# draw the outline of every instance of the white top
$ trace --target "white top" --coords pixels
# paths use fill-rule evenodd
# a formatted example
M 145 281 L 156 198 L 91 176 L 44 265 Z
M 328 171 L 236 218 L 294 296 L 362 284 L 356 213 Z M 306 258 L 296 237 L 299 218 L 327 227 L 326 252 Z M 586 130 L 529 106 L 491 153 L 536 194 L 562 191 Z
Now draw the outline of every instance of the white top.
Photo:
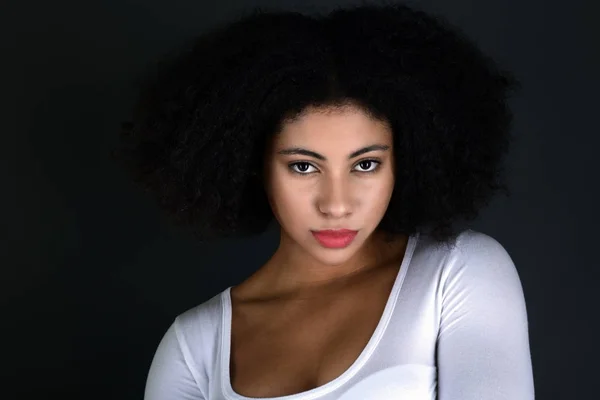
M 467 229 L 450 245 L 435 244 L 425 233 L 410 236 L 405 255 L 383 313 L 373 335 L 356 361 L 340 376 L 328 383 L 308 391 L 286 396 L 267 398 L 273 400 L 432 400 L 534 400 L 534 391 L 526 309 L 521 283 L 514 264 L 503 246 L 486 234 Z M 230 287 L 205 302 L 178 316 L 165 334 L 156 351 L 146 383 L 145 400 L 244 400 L 255 399 L 237 394 L 232 388 L 229 373 L 231 313 Z

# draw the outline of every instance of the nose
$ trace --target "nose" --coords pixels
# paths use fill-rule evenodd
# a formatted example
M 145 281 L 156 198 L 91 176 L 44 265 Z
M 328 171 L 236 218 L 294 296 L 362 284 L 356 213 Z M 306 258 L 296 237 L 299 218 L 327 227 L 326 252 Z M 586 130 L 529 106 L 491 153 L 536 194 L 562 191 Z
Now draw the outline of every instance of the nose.
M 318 210 L 323 214 L 332 218 L 339 218 L 347 216 L 352 213 L 351 195 L 349 186 L 347 182 L 341 179 L 327 179 L 322 182 L 317 203 Z

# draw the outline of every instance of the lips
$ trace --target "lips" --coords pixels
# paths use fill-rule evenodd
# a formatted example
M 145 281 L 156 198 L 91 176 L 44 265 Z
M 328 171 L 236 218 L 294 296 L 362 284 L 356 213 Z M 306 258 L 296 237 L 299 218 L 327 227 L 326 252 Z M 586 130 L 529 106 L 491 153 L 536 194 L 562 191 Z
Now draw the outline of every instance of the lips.
M 354 239 L 358 231 L 353 230 L 343 229 L 336 229 L 334 230 L 329 230 L 311 231 L 313 235 L 322 246 L 328 248 L 343 248 L 348 246 Z

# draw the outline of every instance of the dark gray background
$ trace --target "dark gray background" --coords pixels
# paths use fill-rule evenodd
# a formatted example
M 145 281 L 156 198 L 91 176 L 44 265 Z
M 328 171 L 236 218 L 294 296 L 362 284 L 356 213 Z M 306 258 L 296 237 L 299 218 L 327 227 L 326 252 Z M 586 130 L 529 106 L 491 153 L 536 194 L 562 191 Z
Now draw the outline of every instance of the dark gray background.
M 272 232 L 254 239 L 201 244 L 168 225 L 150 199 L 135 189 L 121 170 L 111 163 L 107 154 L 116 141 L 119 124 L 126 117 L 135 95 L 134 83 L 148 63 L 196 35 L 249 6 L 276 4 L 286 9 L 327 11 L 333 5 L 358 3 L 349 1 L 131 1 L 6 1 L 0 3 L 1 87 L 1 171 L 4 212 L 1 246 L 2 277 L 0 281 L 3 352 L 1 358 L 9 384 L 0 388 L 0 397 L 7 399 L 36 398 L 134 399 L 142 397 L 145 378 L 154 351 L 165 329 L 177 314 L 205 300 L 249 275 L 275 248 L 277 236 Z M 508 250 L 518 268 L 526 295 L 537 399 L 597 398 L 598 346 L 596 283 L 598 279 L 598 176 L 599 54 L 598 1 L 433 0 L 412 2 L 426 10 L 437 13 L 463 28 L 481 47 L 522 80 L 523 89 L 514 100 L 516 141 L 509 159 L 511 197 L 498 197 L 472 226 L 494 237 Z

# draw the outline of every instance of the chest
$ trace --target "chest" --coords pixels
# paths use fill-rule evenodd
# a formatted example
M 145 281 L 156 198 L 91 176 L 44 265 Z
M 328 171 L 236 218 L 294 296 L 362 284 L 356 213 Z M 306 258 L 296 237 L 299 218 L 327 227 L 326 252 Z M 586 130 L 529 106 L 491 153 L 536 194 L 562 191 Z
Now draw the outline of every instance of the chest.
M 371 282 L 353 290 L 344 291 L 317 301 L 298 302 L 255 307 L 235 307 L 232 315 L 230 365 L 231 386 L 239 394 L 249 397 L 277 397 L 306 391 L 323 385 L 342 375 L 357 359 L 368 344 L 380 321 L 393 286 L 395 274 Z

